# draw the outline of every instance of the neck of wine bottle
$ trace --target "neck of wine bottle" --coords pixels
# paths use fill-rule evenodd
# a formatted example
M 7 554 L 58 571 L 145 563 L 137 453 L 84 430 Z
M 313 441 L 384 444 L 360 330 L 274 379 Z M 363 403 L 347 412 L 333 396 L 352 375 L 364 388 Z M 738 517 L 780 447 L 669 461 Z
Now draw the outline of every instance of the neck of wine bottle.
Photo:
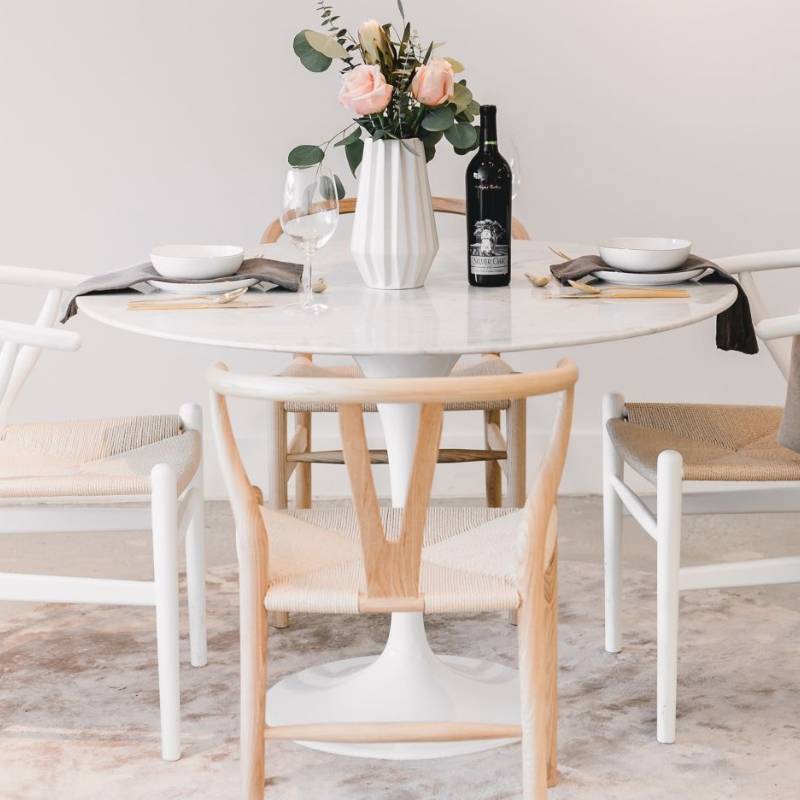
M 480 110 L 480 147 L 483 152 L 497 152 L 496 106 L 482 106 Z

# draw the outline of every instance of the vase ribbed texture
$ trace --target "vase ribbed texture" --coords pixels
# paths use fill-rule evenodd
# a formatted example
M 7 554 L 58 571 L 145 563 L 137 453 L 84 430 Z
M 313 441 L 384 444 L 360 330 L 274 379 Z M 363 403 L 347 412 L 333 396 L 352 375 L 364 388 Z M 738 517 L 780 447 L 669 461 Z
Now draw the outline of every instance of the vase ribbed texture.
M 353 257 L 367 286 L 382 289 L 404 289 L 422 286 L 438 251 L 438 241 L 423 145 L 419 139 L 393 140 L 368 140 L 365 145 L 360 171 L 357 201 L 351 243 Z

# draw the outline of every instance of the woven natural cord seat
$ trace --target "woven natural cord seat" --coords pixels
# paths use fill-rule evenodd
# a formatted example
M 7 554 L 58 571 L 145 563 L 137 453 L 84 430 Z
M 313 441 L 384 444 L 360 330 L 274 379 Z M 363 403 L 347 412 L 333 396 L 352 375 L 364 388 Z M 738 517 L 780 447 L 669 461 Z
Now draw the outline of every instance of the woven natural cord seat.
M 613 419 L 608 422 L 608 430 L 614 444 L 633 468 L 647 479 L 655 483 L 658 455 L 665 450 L 679 451 L 683 458 L 683 476 L 685 480 L 706 481 L 800 481 L 800 455 L 779 445 L 776 438 L 782 415 L 782 408 L 775 406 L 692 404 L 625 403 L 625 419 Z
M 169 464 L 175 472 L 178 492 L 182 492 L 189 484 L 198 467 L 201 456 L 201 443 L 198 431 L 184 431 L 179 415 L 165 415 L 106 419 L 35 423 L 5 427 L 0 433 L 0 499 L 109 496 L 136 497 L 151 494 L 151 470 L 159 463 Z
M 266 377 L 232 374 L 221 364 L 209 370 L 216 443 L 235 520 L 239 567 L 242 710 L 241 757 L 244 799 L 262 800 L 264 793 L 264 739 L 302 739 L 322 741 L 429 741 L 522 737 L 523 800 L 544 800 L 556 774 L 557 682 L 557 545 L 555 504 L 569 437 L 577 369 L 564 360 L 554 369 L 542 373 L 493 376 L 394 379 Z M 326 613 L 467 612 L 518 609 L 521 725 L 493 725 L 482 722 L 357 722 L 266 726 L 267 609 Z M 428 509 L 442 428 L 443 405 L 454 393 L 465 402 L 523 400 L 530 396 L 559 393 L 561 399 L 551 441 L 524 510 L 460 508 Z M 345 460 L 351 484 L 352 507 L 289 512 L 263 509 L 245 469 L 232 430 L 226 395 L 284 403 L 312 400 L 337 406 Z M 364 430 L 364 403 L 420 403 L 420 422 L 404 508 L 383 510 L 378 503 Z

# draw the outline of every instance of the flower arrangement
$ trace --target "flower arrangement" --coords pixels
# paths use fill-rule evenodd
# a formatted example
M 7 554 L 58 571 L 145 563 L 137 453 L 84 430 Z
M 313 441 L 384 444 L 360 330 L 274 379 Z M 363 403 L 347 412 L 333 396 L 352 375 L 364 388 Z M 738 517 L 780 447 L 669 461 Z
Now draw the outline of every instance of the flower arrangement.
M 317 8 L 324 31 L 303 30 L 294 37 L 293 49 L 303 65 L 312 72 L 324 72 L 335 60 L 341 63 L 342 85 L 338 95 L 338 102 L 353 115 L 353 121 L 320 145 L 301 145 L 290 150 L 288 161 L 291 166 L 311 166 L 322 162 L 330 145 L 343 146 L 353 176 L 361 162 L 365 135 L 374 140 L 419 138 L 423 144 L 427 162 L 434 157 L 437 145 L 444 137 L 460 155 L 478 147 L 478 132 L 472 121 L 480 112 L 465 79 L 456 80 L 455 75 L 464 71 L 464 67 L 454 58 L 432 56 L 440 45 L 432 42 L 424 49 L 417 33 L 406 19 L 402 0 L 397 2 L 402 22 L 402 33 L 392 24 L 369 20 L 359 25 L 356 37 L 339 23 L 339 17 L 325 0 L 318 0 Z M 337 190 L 343 195 L 342 183 L 336 178 Z

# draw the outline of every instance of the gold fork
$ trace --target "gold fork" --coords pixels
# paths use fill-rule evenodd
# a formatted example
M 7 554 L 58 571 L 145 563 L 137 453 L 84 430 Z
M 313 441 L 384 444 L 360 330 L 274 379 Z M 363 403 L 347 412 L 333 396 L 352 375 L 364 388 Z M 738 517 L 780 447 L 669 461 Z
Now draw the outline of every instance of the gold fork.
M 153 307 L 178 305 L 199 304 L 204 306 L 219 305 L 224 305 L 232 302 L 245 293 L 249 287 L 241 287 L 218 295 L 204 296 L 193 296 L 189 297 L 175 296 L 165 299 L 154 299 L 148 298 L 129 301 L 128 306 L 131 309 L 138 308 L 144 306 Z

